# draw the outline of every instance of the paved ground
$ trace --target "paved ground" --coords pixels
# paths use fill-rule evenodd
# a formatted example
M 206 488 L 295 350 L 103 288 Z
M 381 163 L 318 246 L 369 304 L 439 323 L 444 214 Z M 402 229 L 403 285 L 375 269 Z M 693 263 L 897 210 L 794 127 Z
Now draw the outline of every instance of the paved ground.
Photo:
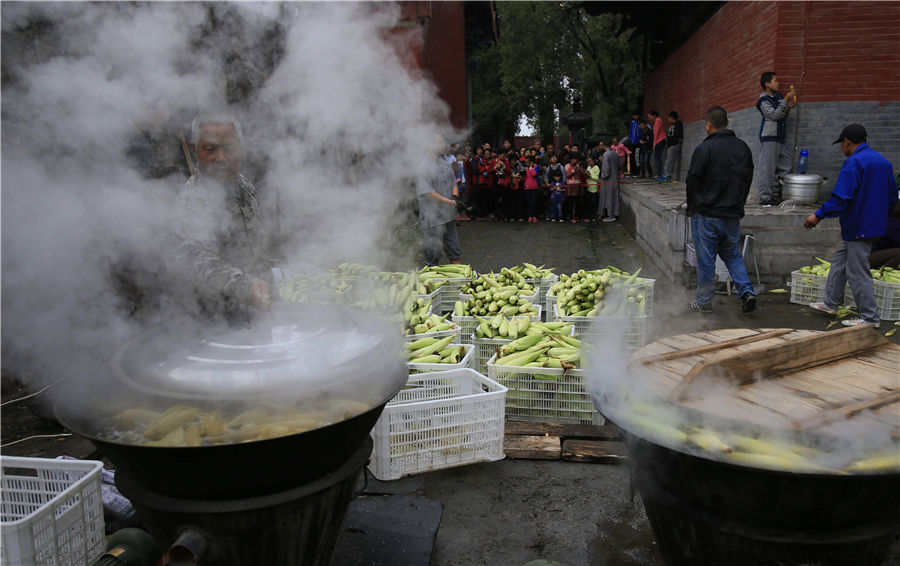
M 661 564 L 639 497 L 631 498 L 626 466 L 552 462 L 507 460 L 440 471 L 392 482 L 391 490 L 422 495 L 444 503 L 444 512 L 431 562 L 432 566 L 518 566 L 537 559 L 555 560 L 573 566 L 653 566 Z M 502 223 L 467 221 L 460 224 L 464 260 L 480 271 L 496 269 L 525 261 L 557 267 L 557 274 L 610 265 L 630 271 L 642 267 L 642 275 L 656 279 L 654 323 L 648 331 L 648 339 L 706 329 L 749 326 L 825 329 L 827 318 L 788 301 L 789 294 L 761 294 L 758 312 L 742 316 L 738 299 L 719 294 L 712 314 L 687 313 L 685 307 L 693 293 L 656 268 L 619 223 Z M 36 417 L 25 402 L 3 406 L 2 438 L 3 454 L 52 457 L 63 453 L 86 459 L 93 451 L 90 443 L 73 436 L 59 436 L 60 427 Z M 4 382 L 3 402 L 22 394 L 13 381 Z M 888 564 L 900 566 L 900 547 L 897 543 Z M 51 436 L 9 444 L 36 433 Z

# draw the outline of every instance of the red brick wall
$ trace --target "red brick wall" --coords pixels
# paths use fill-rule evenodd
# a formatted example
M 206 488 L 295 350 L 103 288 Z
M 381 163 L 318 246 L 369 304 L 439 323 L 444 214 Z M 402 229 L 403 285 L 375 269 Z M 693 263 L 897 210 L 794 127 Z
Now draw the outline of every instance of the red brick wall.
M 465 129 L 467 125 L 464 10 L 464 3 L 460 1 L 447 1 L 445 2 L 431 2 L 432 16 L 425 22 L 424 45 L 422 56 L 422 67 L 438 87 L 439 96 L 450 106 L 450 122 L 456 129 Z
M 881 101 L 900 100 L 900 2 L 855 2 L 790 2 L 779 4 L 779 53 L 777 63 L 798 87 L 801 99 L 810 102 L 839 101 Z M 803 44 L 806 43 L 805 74 L 801 74 L 804 66 Z M 804 34 L 803 22 L 808 18 L 809 22 Z
M 671 110 L 678 110 L 682 120 L 687 123 L 702 119 L 704 111 L 712 105 L 722 105 L 730 112 L 754 106 L 760 90 L 758 79 L 763 70 L 777 71 L 784 91 L 794 83 L 802 102 L 835 101 L 881 101 L 900 100 L 900 2 L 728 2 L 681 47 L 648 76 L 645 87 L 644 112 L 656 108 L 664 116 Z

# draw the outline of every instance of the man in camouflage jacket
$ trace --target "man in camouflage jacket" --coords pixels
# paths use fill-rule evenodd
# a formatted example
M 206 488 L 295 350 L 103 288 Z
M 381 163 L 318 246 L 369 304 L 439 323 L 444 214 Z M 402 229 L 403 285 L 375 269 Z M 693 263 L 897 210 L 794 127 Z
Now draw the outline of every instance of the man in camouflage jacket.
M 242 144 L 239 122 L 229 117 L 210 117 L 195 119 L 192 128 L 192 147 L 198 160 L 198 169 L 185 185 L 177 199 L 177 216 L 174 231 L 178 240 L 175 257 L 177 269 L 197 296 L 203 309 L 228 315 L 238 312 L 241 306 L 250 305 L 262 309 L 270 309 L 270 246 L 261 215 L 256 189 L 248 179 L 241 174 Z

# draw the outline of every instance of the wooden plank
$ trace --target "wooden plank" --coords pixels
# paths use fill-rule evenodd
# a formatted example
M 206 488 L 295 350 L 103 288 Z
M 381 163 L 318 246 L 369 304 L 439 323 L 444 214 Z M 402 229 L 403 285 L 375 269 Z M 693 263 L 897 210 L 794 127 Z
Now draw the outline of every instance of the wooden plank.
M 562 445 L 562 449 L 561 458 L 566 461 L 600 463 L 624 463 L 628 461 L 628 450 L 622 442 L 604 441 L 570 440 L 565 440 Z
M 727 348 L 729 348 L 776 337 L 792 332 L 794 329 L 779 329 L 761 333 L 757 333 L 716 343 L 684 349 L 655 356 L 646 357 L 639 360 L 642 364 L 647 365 L 653 363 L 702 354 Z
M 891 394 L 852 403 L 831 409 L 801 420 L 795 420 L 792 425 L 798 429 L 809 429 L 814 428 L 835 420 L 841 420 L 846 419 L 864 410 L 877 408 L 897 402 L 900 402 L 900 391 Z
M 713 356 L 697 364 L 673 390 L 672 396 L 675 400 L 684 398 L 698 378 L 703 377 L 715 380 L 723 379 L 739 384 L 751 383 L 759 379 L 768 378 L 798 370 L 813 367 L 848 357 L 868 349 L 891 344 L 886 338 L 870 327 L 859 326 L 828 332 L 824 332 L 796 340 L 788 341 L 761 351 L 757 349 L 741 352 L 727 352 Z
M 560 459 L 561 453 L 561 441 L 559 437 L 555 436 L 525 436 L 509 435 L 504 437 L 504 451 L 507 457 L 511 459 L 531 459 L 554 460 Z
M 620 439 L 622 435 L 620 429 L 611 423 L 600 425 L 585 425 L 550 423 L 536 422 L 506 421 L 505 426 L 505 435 L 537 436 L 553 436 L 573 438 L 612 440 Z

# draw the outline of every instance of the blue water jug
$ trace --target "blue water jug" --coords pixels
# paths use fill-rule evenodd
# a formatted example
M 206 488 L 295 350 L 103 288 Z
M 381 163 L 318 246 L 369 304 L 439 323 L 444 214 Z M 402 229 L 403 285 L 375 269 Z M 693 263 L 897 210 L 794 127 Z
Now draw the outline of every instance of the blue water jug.
M 808 151 L 804 148 L 800 153 L 797 168 L 797 174 L 807 174 L 808 158 Z

